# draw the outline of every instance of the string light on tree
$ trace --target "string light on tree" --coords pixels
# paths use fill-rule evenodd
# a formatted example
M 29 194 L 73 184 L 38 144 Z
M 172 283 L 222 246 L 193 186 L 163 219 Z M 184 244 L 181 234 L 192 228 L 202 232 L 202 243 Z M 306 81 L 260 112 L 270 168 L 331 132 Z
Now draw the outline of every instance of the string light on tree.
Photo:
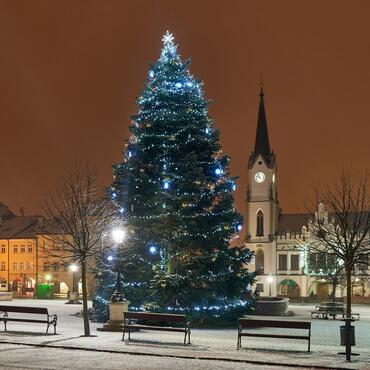
M 137 101 L 138 108 L 130 126 L 131 136 L 123 156 L 124 160 L 114 166 L 114 181 L 111 188 L 117 190 L 117 197 L 113 199 L 118 208 L 124 208 L 123 221 L 129 231 L 126 243 L 130 245 L 130 253 L 124 266 L 132 264 L 134 268 L 122 270 L 126 298 L 138 309 L 152 301 L 163 311 L 181 309 L 185 311 L 220 315 L 241 308 L 234 303 L 239 301 L 241 293 L 254 279 L 244 268 L 251 258 L 251 253 L 245 248 L 238 255 L 235 248 L 229 248 L 228 243 L 238 233 L 238 225 L 242 225 L 242 216 L 236 212 L 232 194 L 235 179 L 229 176 L 229 158 L 222 154 L 218 130 L 213 130 L 213 122 L 208 113 L 208 102 L 203 93 L 203 84 L 190 73 L 188 61 L 183 62 L 174 43 L 174 37 L 169 31 L 162 38 L 163 46 L 158 61 L 150 66 L 146 84 Z M 103 275 L 98 296 L 105 300 L 104 287 L 113 283 Z M 181 294 L 176 290 L 178 286 L 182 287 Z

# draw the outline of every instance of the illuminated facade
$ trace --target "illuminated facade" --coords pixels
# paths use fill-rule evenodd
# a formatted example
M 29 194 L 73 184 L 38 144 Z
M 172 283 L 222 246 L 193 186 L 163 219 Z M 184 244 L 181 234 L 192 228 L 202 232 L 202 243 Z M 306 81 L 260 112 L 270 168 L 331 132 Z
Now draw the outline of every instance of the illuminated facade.
M 73 274 L 69 265 L 62 265 L 58 264 L 55 258 L 47 255 L 46 250 L 51 242 L 41 235 L 39 231 L 43 224 L 43 218 L 35 216 L 17 216 L 5 205 L 0 202 L 0 291 L 13 291 L 15 296 L 28 296 L 32 297 L 36 292 L 38 284 L 46 284 L 53 285 L 55 296 L 67 296 L 68 291 L 73 291 Z M 90 293 L 93 291 L 93 276 L 91 271 L 88 276 L 88 289 Z M 81 290 L 79 271 L 75 272 L 75 289 Z
M 279 204 L 277 187 L 278 179 L 275 153 L 271 150 L 269 140 L 265 109 L 263 88 L 261 87 L 256 137 L 254 150 L 249 157 L 248 166 L 249 181 L 246 197 L 246 246 L 256 253 L 250 270 L 257 272 L 256 287 L 262 296 L 285 296 L 293 298 L 312 296 L 321 299 L 327 299 L 332 292 L 332 286 L 325 277 L 325 270 L 330 268 L 330 259 L 323 253 L 310 253 L 308 247 L 310 237 L 307 214 L 283 214 Z M 353 282 L 354 287 L 353 294 L 365 297 L 370 296 L 370 285 L 358 276 Z M 328 221 L 328 215 L 323 204 L 319 204 L 318 211 L 324 219 Z M 339 285 L 336 290 L 335 295 L 339 297 L 346 293 L 343 286 Z

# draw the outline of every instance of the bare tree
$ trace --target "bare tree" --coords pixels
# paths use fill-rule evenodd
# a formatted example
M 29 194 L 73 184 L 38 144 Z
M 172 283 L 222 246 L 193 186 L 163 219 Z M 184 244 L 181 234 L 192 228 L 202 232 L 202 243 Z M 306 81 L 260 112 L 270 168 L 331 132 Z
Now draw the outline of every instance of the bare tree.
M 332 288 L 332 292 L 331 297 L 333 303 L 335 303 L 335 295 L 337 287 L 345 285 L 345 281 L 346 277 L 343 265 L 343 262 L 334 255 L 320 251 L 319 253 L 310 253 L 309 264 L 309 274 L 317 279 L 323 279 Z
M 351 304 L 352 288 L 352 277 L 355 272 L 356 265 L 364 264 L 364 261 L 368 262 L 370 254 L 370 203 L 369 178 L 367 173 L 361 176 L 356 176 L 349 170 L 343 170 L 335 181 L 322 190 L 317 187 L 315 191 L 314 205 L 316 210 L 317 204 L 319 204 L 317 212 L 312 212 L 309 219 L 310 245 L 310 249 L 320 252 L 324 252 L 334 256 L 342 262 L 345 271 L 346 281 L 347 299 L 346 316 L 349 322 L 352 310 Z M 346 358 L 350 361 L 351 349 L 349 342 L 349 328 L 348 331 L 346 353 Z
M 100 197 L 97 190 L 96 173 L 86 166 L 84 170 L 75 170 L 44 204 L 43 209 L 46 220 L 43 233 L 44 238 L 53 246 L 46 249 L 47 255 L 54 257 L 57 263 L 64 264 L 74 262 L 79 263 L 81 270 L 84 332 L 84 336 L 90 336 L 90 328 L 88 315 L 87 294 L 87 272 L 88 266 L 94 264 L 94 260 L 101 254 L 103 246 L 102 237 L 114 223 L 115 217 L 115 210 L 107 199 Z

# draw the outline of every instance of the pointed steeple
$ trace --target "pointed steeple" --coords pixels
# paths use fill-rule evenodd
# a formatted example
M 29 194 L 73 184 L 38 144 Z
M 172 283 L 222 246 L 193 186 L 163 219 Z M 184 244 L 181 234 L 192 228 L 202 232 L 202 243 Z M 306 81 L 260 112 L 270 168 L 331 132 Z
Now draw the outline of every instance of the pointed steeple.
M 260 85 L 260 100 L 258 116 L 256 136 L 254 152 L 255 156 L 259 154 L 265 157 L 272 155 L 270 148 L 267 125 L 265 109 L 264 104 L 264 99 L 263 82 Z

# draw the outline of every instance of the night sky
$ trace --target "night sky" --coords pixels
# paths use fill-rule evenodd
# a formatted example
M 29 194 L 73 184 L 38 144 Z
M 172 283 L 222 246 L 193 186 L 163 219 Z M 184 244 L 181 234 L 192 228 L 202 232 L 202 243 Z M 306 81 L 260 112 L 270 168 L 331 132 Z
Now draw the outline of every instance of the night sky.
M 247 160 L 254 143 L 261 72 L 265 86 L 265 98 L 271 145 L 277 155 L 279 196 L 284 213 L 301 211 L 315 181 L 328 182 L 344 166 L 351 166 L 358 171 L 370 166 L 370 1 L 364 1 L 217 1 L 213 0 L 179 1 L 28 1 L 0 2 L 0 199 L 17 212 L 22 205 L 26 214 L 39 213 L 42 200 L 76 165 L 87 161 L 99 170 L 101 187 L 109 185 L 112 177 L 111 165 L 119 160 L 131 115 L 136 112 L 135 101 L 147 76 L 148 62 L 158 60 L 162 35 L 168 28 L 174 35 L 181 57 L 192 57 L 191 72 L 204 82 L 206 97 L 213 100 L 210 113 L 220 131 L 225 153 L 231 155 L 232 174 L 240 176 L 236 196 L 238 208 L 243 214 L 247 174 Z

